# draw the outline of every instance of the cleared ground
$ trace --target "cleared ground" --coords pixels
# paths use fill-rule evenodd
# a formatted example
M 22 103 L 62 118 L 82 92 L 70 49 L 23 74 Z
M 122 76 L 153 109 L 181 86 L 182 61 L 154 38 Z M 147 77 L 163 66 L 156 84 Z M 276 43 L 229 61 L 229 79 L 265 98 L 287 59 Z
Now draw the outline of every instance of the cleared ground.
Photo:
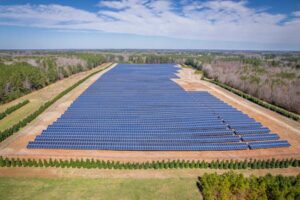
M 62 199 L 66 200 L 83 199 L 131 199 L 182 199 L 202 199 L 199 191 L 196 185 L 197 178 L 176 179 L 176 178 L 160 180 L 162 179 L 132 179 L 128 178 L 124 179 L 101 179 L 67 178 L 18 178 L 0 177 L 0 199 L 10 200 L 11 199 L 29 200 L 40 199 Z
M 174 80 L 186 90 L 202 90 L 207 91 L 224 101 L 254 118 L 270 129 L 274 132 L 279 134 L 282 139 L 287 139 L 292 146 L 288 148 L 269 149 L 257 150 L 227 151 L 223 151 L 185 152 L 140 152 L 118 151 L 105 151 L 71 150 L 50 150 L 26 149 L 27 141 L 32 141 L 38 134 L 50 124 L 56 120 L 80 94 L 98 78 L 102 75 L 102 72 L 92 77 L 73 91 L 62 98 L 41 115 L 28 126 L 23 129 L 17 134 L 4 141 L 0 146 L 0 155 L 6 156 L 21 157 L 50 158 L 73 158 L 77 157 L 84 158 L 95 158 L 107 160 L 136 161 L 178 159 L 201 160 L 224 159 L 236 159 L 255 158 L 259 159 L 278 158 L 300 158 L 300 124 L 266 109 L 239 97 L 219 87 L 207 82 L 200 80 L 199 74 L 195 74 L 194 71 L 188 68 L 184 68 L 179 71 L 179 79 Z
M 201 176 L 205 173 L 215 173 L 222 174 L 231 170 L 213 169 L 159 169 L 137 170 L 121 170 L 99 169 L 89 169 L 67 168 L 28 168 L 20 167 L 22 168 L 14 167 L 9 168 L 3 167 L 5 168 L 0 168 L 0 177 L 28 177 L 35 178 L 39 177 L 48 178 L 54 177 L 59 178 L 70 178 L 74 177 L 81 178 L 102 178 L 109 179 L 107 178 L 118 179 L 128 178 L 133 179 L 163 179 L 178 178 L 176 179 L 195 178 Z M 269 173 L 273 175 L 277 175 L 294 176 L 300 174 L 300 168 L 295 168 L 291 167 L 289 168 L 267 169 L 261 169 L 233 170 L 237 173 L 241 173 L 245 176 L 255 175 L 258 176 L 263 176 Z

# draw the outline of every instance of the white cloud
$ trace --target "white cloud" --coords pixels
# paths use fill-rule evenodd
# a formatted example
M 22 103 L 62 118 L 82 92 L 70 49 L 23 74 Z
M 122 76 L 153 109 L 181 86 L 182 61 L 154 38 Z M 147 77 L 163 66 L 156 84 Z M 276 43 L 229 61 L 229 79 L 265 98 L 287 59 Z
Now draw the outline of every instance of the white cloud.
M 175 8 L 172 2 L 167 0 L 163 1 L 147 0 L 126 0 L 112 1 L 104 0 L 99 2 L 99 11 L 96 13 L 82 10 L 67 6 L 55 5 L 22 5 L 0 6 L 0 24 L 49 28 L 77 30 L 94 30 L 117 33 L 125 33 L 152 36 L 163 36 L 188 39 L 242 42 L 271 43 L 277 44 L 281 43 L 300 44 L 300 37 L 298 33 L 300 32 L 300 11 L 292 13 L 296 17 L 289 19 L 287 15 L 279 14 L 272 14 L 262 10 L 258 10 L 248 7 L 246 1 L 237 2 L 235 1 L 215 1 L 199 2 L 181 1 L 182 8 Z
M 300 17 L 300 11 L 295 11 L 297 12 L 293 12 L 293 15 L 299 17 Z
M 127 6 L 126 3 L 127 1 L 125 0 L 119 1 L 103 0 L 104 1 L 100 1 L 98 4 L 98 6 L 103 7 L 118 9 L 123 9 L 128 8 L 128 4 Z

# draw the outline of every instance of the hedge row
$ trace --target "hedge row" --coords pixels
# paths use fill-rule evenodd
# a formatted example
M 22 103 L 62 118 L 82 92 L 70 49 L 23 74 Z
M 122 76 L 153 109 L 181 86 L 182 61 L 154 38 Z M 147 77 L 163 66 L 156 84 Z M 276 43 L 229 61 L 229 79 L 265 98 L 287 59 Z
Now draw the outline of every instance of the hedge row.
M 288 111 L 284 109 L 266 102 L 250 95 L 245 93 L 241 91 L 231 87 L 218 81 L 205 78 L 203 79 L 217 85 L 233 93 L 246 99 L 264 107 L 273 111 L 297 121 L 300 121 L 300 115 Z
M 8 115 L 22 107 L 29 103 L 29 100 L 24 100 L 24 101 L 17 104 L 6 109 L 4 112 L 0 113 L 0 120 L 4 118 Z
M 20 121 L 16 124 L 9 128 L 1 132 L 0 133 L 0 142 L 1 142 L 18 131 L 23 127 L 24 127 L 33 120 L 37 117 L 49 107 L 63 96 L 72 90 L 85 81 L 92 76 L 109 67 L 109 66 L 92 73 L 84 78 L 80 80 L 65 90 L 60 93 L 52 99 L 53 100 L 48 101 L 41 106 L 40 106 L 38 110 L 28 116 Z
M 180 169 L 187 168 L 191 169 L 195 168 L 202 169 L 200 168 L 221 169 L 264 169 L 281 168 L 296 167 L 300 167 L 300 160 L 292 159 L 278 160 L 274 159 L 268 160 L 249 160 L 239 161 L 235 160 L 225 161 L 213 161 L 209 162 L 203 161 L 184 161 L 186 160 L 160 161 L 144 162 L 140 163 L 136 162 L 128 162 L 108 161 L 89 159 L 72 159 L 68 160 L 46 159 L 34 159 L 4 158 L 0 155 L 0 167 L 42 167 L 73 168 L 84 168 L 91 169 L 89 168 L 108 169 Z

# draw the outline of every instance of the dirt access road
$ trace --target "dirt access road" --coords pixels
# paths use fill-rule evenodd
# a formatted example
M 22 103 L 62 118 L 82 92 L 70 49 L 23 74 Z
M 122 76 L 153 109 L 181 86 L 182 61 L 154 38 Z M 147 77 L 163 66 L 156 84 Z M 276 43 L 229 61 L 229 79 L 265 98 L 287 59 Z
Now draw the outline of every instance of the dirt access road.
M 30 177 L 35 178 L 39 177 L 50 178 L 60 178 L 58 177 L 69 178 L 79 177 L 86 178 L 110 178 L 117 179 L 121 178 L 144 179 L 158 179 L 181 178 L 195 178 L 201 176 L 205 173 L 213 173 L 222 174 L 231 170 L 211 169 L 164 169 L 156 170 L 158 169 L 136 170 L 98 169 L 89 169 L 67 168 L 35 168 L 13 167 L 11 168 L 0 168 L 0 177 L 8 177 L 12 176 L 21 177 Z M 300 173 L 300 168 L 284 168 L 282 169 L 275 169 L 237 170 L 233 171 L 237 173 L 241 173 L 246 176 L 254 175 L 259 176 L 263 176 L 269 173 L 273 175 L 295 176 Z
M 173 151 L 150 151 L 146 152 L 140 151 L 123 151 L 67 150 L 26 149 L 28 142 L 34 140 L 35 136 L 40 134 L 48 125 L 53 123 L 71 104 L 81 93 L 98 79 L 104 73 L 110 70 L 112 67 L 92 77 L 63 97 L 31 123 L 16 134 L 0 144 L 0 155 L 12 157 L 43 158 L 57 158 L 61 159 L 78 158 L 91 158 L 107 160 L 130 161 L 138 162 L 156 160 L 175 160 L 179 159 L 192 160 L 207 160 L 224 159 L 228 160 L 230 159 L 241 160 L 246 158 L 251 159 L 288 158 L 300 158 L 300 124 L 294 121 L 261 107 L 210 83 L 200 80 L 199 75 L 195 74 L 193 69 L 185 68 L 180 68 L 178 72 L 179 78 L 172 80 L 188 91 L 207 91 L 230 105 L 247 114 L 261 123 L 272 131 L 278 133 L 282 139 L 287 139 L 292 146 L 288 148 L 267 149 L 259 150 L 222 151 L 195 151 L 191 152 L 183 151 L 179 152 Z

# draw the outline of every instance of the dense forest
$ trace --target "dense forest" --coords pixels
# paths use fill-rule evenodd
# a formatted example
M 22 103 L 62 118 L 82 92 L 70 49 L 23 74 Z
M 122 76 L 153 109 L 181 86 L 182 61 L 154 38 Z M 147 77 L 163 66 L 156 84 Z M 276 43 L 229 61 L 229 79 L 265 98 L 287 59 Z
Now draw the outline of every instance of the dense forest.
M 270 63 L 256 59 L 247 59 L 233 60 L 220 59 L 216 59 L 210 63 L 203 65 L 203 70 L 206 76 L 240 90 L 246 93 L 268 102 L 284 108 L 295 113 L 300 113 L 300 67 L 291 67 L 283 63 L 279 65 L 274 66 Z
M 205 200 L 223 199 L 225 200 L 229 199 L 250 200 L 295 200 L 300 199 L 300 175 L 291 177 L 287 177 L 279 175 L 277 176 L 267 175 L 263 177 L 259 177 L 251 176 L 247 178 L 240 174 L 229 172 L 222 175 L 212 174 L 205 174 L 199 178 L 199 180 L 197 184 Z
M 203 70 L 205 76 L 240 90 L 253 96 L 293 112 L 300 114 L 300 52 L 274 52 L 232 51 L 168 50 L 98 50 L 90 51 L 86 50 L 78 51 L 73 51 L 0 51 L 0 103 L 8 102 L 25 94 L 76 73 L 90 69 L 104 62 L 133 63 L 169 63 L 186 64 L 198 69 Z
M 64 78 L 76 73 L 93 68 L 104 62 L 105 60 L 103 56 L 93 54 L 85 53 L 75 53 L 77 54 L 65 55 L 44 55 L 16 56 L 2 57 L 0 61 L 0 103 L 8 102 L 17 98 L 32 91 L 42 88 L 56 81 Z

